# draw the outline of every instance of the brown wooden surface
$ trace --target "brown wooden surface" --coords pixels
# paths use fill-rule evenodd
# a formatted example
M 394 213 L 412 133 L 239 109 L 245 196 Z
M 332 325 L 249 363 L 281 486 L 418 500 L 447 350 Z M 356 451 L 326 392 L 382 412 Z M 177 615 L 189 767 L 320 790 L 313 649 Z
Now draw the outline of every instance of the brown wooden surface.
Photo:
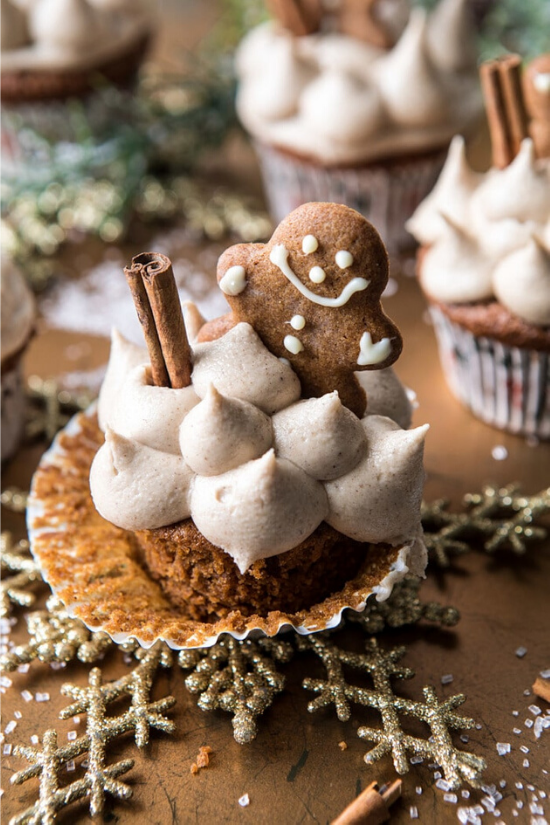
M 350 722 L 340 724 L 331 709 L 308 714 L 307 703 L 313 696 L 300 687 L 304 675 L 323 676 L 315 660 L 303 657 L 283 667 L 288 687 L 259 722 L 259 735 L 251 745 L 239 746 L 233 739 L 229 714 L 203 712 L 196 707 L 196 699 L 184 689 L 184 675 L 177 667 L 159 677 L 154 696 L 173 694 L 178 702 L 170 714 L 178 727 L 174 737 L 155 733 L 145 753 L 139 753 L 130 736 L 123 737 L 108 750 L 110 763 L 122 757 L 135 759 L 135 768 L 125 777 L 135 790 L 131 802 L 112 804 L 105 820 L 123 825 L 130 822 L 167 823 L 328 823 L 374 778 L 382 783 L 396 777 L 390 758 L 368 768 L 362 758 L 370 745 L 356 737 L 358 724 L 378 725 L 378 713 L 357 707 Z M 530 823 L 528 783 L 550 794 L 549 767 L 550 731 L 546 731 L 538 741 L 524 723 L 533 701 L 545 711 L 549 705 L 526 694 L 540 670 L 550 667 L 549 617 L 550 545 L 548 541 L 519 558 L 505 552 L 494 558 L 473 552 L 456 560 L 450 571 L 438 575 L 432 570 L 421 592 L 424 600 L 432 598 L 459 608 L 463 617 L 457 627 L 447 632 L 427 625 L 412 630 L 384 632 L 383 645 L 405 643 L 408 648 L 404 663 L 416 670 L 417 677 L 396 687 L 396 692 L 420 700 L 422 685 L 433 684 L 440 698 L 463 692 L 468 699 L 460 710 L 482 726 L 469 732 L 469 744 L 456 743 L 487 759 L 486 781 L 490 784 L 505 780 L 499 818 L 487 813 L 482 822 Z M 457 508 L 463 495 L 490 481 L 501 485 L 517 480 L 526 493 L 534 493 L 550 483 L 550 445 L 528 446 L 524 440 L 490 428 L 473 418 L 448 392 L 440 369 L 431 328 L 425 321 L 425 304 L 414 281 L 394 270 L 400 289 L 385 302 L 386 310 L 401 328 L 406 346 L 396 369 L 403 380 L 417 391 L 419 404 L 414 423 L 430 422 L 426 451 L 426 499 L 449 498 Z M 89 667 L 73 664 L 61 671 L 36 663 L 25 673 L 11 674 L 13 684 L 3 696 L 2 731 L 18 710 L 23 716 L 5 742 L 29 744 L 31 735 L 56 726 L 61 743 L 74 724 L 57 720 L 58 711 L 69 703 L 58 691 L 65 680 L 84 685 Z M 106 361 L 108 341 L 86 336 L 79 360 L 69 359 L 67 346 L 84 340 L 75 334 L 43 329 L 33 343 L 27 361 L 27 372 L 47 376 L 67 370 L 90 369 Z M 403 798 L 392 807 L 392 823 L 410 823 L 410 806 L 416 806 L 422 824 L 457 823 L 456 805 L 444 801 L 444 792 L 436 788 L 427 761 L 404 776 Z M 9 775 L 26 764 L 12 756 L 3 756 L 3 821 L 35 801 L 38 784 L 35 779 L 17 788 L 9 787 Z M 2 484 L 26 487 L 44 446 L 36 445 L 23 449 L 4 471 Z M 257 175 L 249 154 L 230 162 L 229 174 L 256 185 Z M 193 777 L 189 770 L 202 744 L 213 748 L 210 766 Z M 148 236 L 137 227 L 124 247 L 126 259 L 147 247 Z M 116 678 L 128 669 L 118 653 L 103 661 L 105 679 Z M 62 823 L 83 823 L 89 820 L 86 805 L 78 802 L 59 818 Z M 3 529 L 12 529 L 18 538 L 24 534 L 23 518 L 3 511 Z M 22 690 L 49 692 L 50 702 L 26 704 L 20 694 Z M 360 650 L 360 636 L 351 629 L 339 638 Z M 86 244 L 88 256 L 99 261 L 105 250 L 97 243 Z M 26 635 L 20 611 L 12 639 L 23 641 Z M 509 456 L 501 462 L 492 457 L 492 448 L 498 445 L 506 447 Z M 76 252 L 68 248 L 63 255 L 65 263 L 76 272 Z M 510 743 L 513 749 L 505 757 L 497 755 L 496 742 Z M 526 803 L 518 818 L 511 813 L 516 797 Z M 237 800 L 247 792 L 251 805 L 241 809 Z M 484 794 L 472 791 L 471 799 L 457 804 L 473 804 Z M 453 674 L 452 684 L 441 685 L 442 675 Z M 514 654 L 520 645 L 528 649 L 523 659 Z M 337 746 L 342 740 L 349 745 L 346 751 Z M 530 749 L 527 755 L 518 749 L 522 744 Z

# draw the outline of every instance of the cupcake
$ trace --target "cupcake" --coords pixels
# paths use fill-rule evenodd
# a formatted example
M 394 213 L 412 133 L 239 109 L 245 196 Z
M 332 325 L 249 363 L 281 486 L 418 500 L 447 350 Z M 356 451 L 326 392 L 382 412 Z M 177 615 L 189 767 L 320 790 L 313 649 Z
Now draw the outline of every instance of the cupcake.
M 48 140 L 72 140 L 70 113 L 66 104 L 69 99 L 77 98 L 85 104 L 87 118 L 91 124 L 107 118 L 106 104 L 97 90 L 106 82 L 122 88 L 132 84 L 145 54 L 151 35 L 153 18 L 142 0 L 1 0 L 2 60 L 1 72 L 2 134 L 4 157 L 15 162 L 23 151 L 20 132 L 26 126 Z
M 542 138 L 537 144 L 528 135 L 530 123 L 525 115 L 518 70 L 519 58 L 511 57 L 482 67 L 492 136 L 494 166 L 485 173 L 473 172 L 465 159 L 463 139 L 454 138 L 444 170 L 434 190 L 417 210 L 407 226 L 422 246 L 418 260 L 419 281 L 429 302 L 445 376 L 453 393 L 485 422 L 511 432 L 541 438 L 550 438 L 550 160 Z M 548 73 L 537 73 L 532 67 L 525 77 L 546 95 L 546 112 L 549 105 Z M 503 86 L 517 90 L 513 99 L 503 107 Z M 546 122 L 546 134 L 539 127 L 534 132 L 544 137 L 550 133 L 550 117 Z
M 317 4 L 271 3 L 279 18 L 248 33 L 237 53 L 238 88 L 237 107 L 240 119 L 253 138 L 260 158 L 267 196 L 274 219 L 278 221 L 299 204 L 310 201 L 337 201 L 353 207 L 375 224 L 391 253 L 413 243 L 403 224 L 434 185 L 451 138 L 457 132 L 468 133 L 478 124 L 482 107 L 476 67 L 475 36 L 467 0 L 443 0 L 431 15 L 418 7 L 409 13 L 403 3 L 387 1 L 374 5 L 343 2 L 332 16 L 314 10 Z
M 1 269 L 1 458 L 3 462 L 14 454 L 19 446 L 24 429 L 25 417 L 25 399 L 21 363 L 23 355 L 33 333 L 35 318 L 35 306 L 34 299 L 22 274 L 11 260 L 3 256 Z
M 188 307 L 185 330 L 168 259 L 148 252 L 136 257 L 126 272 L 149 345 L 146 351 L 114 334 L 110 361 L 99 399 L 98 419 L 88 419 L 62 440 L 33 482 L 30 524 L 33 549 L 53 587 L 67 600 L 96 606 L 86 617 L 96 626 L 103 621 L 110 633 L 131 632 L 143 638 L 135 617 L 140 614 L 151 642 L 153 631 L 179 645 L 210 643 L 218 632 L 233 632 L 241 638 L 255 628 L 274 635 L 286 623 L 305 633 L 336 625 L 344 608 L 363 609 L 370 593 L 384 599 L 407 570 L 421 574 L 426 561 L 420 518 L 425 427 L 405 431 L 411 412 L 405 392 L 390 367 L 401 351 L 400 333 L 380 308 L 380 296 L 387 280 L 388 258 L 377 232 L 361 215 L 340 204 L 308 204 L 295 211 L 278 228 L 268 244 L 243 244 L 228 249 L 218 263 L 218 279 L 232 309 L 228 315 L 205 324 L 194 307 Z M 163 618 L 145 606 L 154 583 L 163 597 Z M 187 628 L 174 642 L 174 615 Z M 119 544 L 125 543 L 124 563 L 114 561 Z M 60 531 L 60 496 L 65 487 L 63 526 Z M 65 538 L 67 516 L 74 528 Z M 86 562 L 71 576 L 78 558 Z M 374 410 L 369 415 L 365 385 Z

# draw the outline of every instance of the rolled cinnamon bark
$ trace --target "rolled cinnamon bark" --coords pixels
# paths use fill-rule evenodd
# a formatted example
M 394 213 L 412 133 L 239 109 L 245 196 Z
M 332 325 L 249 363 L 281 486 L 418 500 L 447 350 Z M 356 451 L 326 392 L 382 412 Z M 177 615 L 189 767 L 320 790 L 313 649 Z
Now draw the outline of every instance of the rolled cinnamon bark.
M 402 780 L 398 779 L 386 786 L 379 788 L 378 783 L 372 782 L 330 825 L 380 825 L 390 818 L 389 807 L 400 797 L 402 789 Z
M 314 33 L 319 30 L 323 12 L 322 6 L 319 0 L 267 0 L 267 5 L 271 14 L 278 19 L 282 26 L 290 31 L 297 36 L 303 36 Z
M 521 58 L 517 55 L 509 55 L 484 63 L 480 69 L 480 74 L 491 138 L 493 161 L 493 165 L 501 169 L 509 165 L 519 151 L 523 139 L 528 135 L 527 120 L 520 74 Z
M 170 260 L 164 254 L 147 252 L 133 257 L 131 267 L 125 269 L 125 274 L 133 294 L 139 318 L 143 328 L 151 360 L 153 380 L 156 385 L 182 388 L 191 385 L 192 354 L 186 332 L 177 289 Z

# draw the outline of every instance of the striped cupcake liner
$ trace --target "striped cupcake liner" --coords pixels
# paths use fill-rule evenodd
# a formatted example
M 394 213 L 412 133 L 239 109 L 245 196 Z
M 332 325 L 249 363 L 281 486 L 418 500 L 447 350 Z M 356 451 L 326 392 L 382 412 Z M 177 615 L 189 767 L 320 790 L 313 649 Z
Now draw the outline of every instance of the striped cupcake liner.
M 478 417 L 492 426 L 517 434 L 550 440 L 550 353 L 508 346 L 494 339 L 474 335 L 463 327 L 452 322 L 438 307 L 432 306 L 430 310 L 438 343 L 440 357 L 447 382 L 454 395 Z
M 415 246 L 414 238 L 406 231 L 404 224 L 419 204 L 433 188 L 443 166 L 447 150 L 435 152 L 431 155 L 404 161 L 397 159 L 391 163 L 379 164 L 373 163 L 364 167 L 344 168 L 326 168 L 296 158 L 265 145 L 257 143 L 256 148 L 260 161 L 266 194 L 271 214 L 276 224 L 284 219 L 290 212 L 301 204 L 314 201 L 343 203 L 360 212 L 376 227 L 389 251 L 393 253 Z

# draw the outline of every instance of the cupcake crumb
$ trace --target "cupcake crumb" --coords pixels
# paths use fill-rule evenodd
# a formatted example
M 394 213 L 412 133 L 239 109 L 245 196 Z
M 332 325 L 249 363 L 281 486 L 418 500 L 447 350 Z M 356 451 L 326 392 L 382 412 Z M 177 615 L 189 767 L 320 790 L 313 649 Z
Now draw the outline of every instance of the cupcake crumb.
M 341 741 L 338 743 L 338 747 L 339 747 L 341 751 L 345 751 L 348 747 L 347 743 L 345 741 Z
M 212 753 L 212 748 L 209 746 L 201 746 L 199 749 L 199 753 L 197 757 L 195 762 L 191 765 L 190 770 L 191 774 L 195 775 L 202 769 L 208 767 L 210 759 L 208 755 Z

